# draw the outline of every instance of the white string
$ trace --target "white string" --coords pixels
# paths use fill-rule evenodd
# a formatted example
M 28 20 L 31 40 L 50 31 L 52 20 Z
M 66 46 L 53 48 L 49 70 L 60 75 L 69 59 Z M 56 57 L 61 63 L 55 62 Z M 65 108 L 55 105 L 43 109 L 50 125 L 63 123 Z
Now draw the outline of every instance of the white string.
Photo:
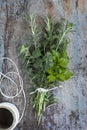
M 24 101 L 25 101 L 24 104 L 24 108 L 22 112 L 22 114 L 19 120 L 19 123 L 21 121 L 24 115 L 26 106 L 26 97 L 24 89 L 23 89 L 22 93 L 23 91 Z
M 19 75 L 19 71 L 17 66 L 14 61 L 7 57 L 4 57 L 0 58 L 0 60 L 8 60 L 9 61 L 14 65 L 17 72 Z
M 11 81 L 17 88 L 17 93 L 13 96 L 8 96 L 2 92 L 2 90 L 0 87 L 0 92 L 5 98 L 12 99 L 16 97 L 23 92 L 24 100 L 24 107 L 20 118 L 18 123 L 21 121 L 24 115 L 25 110 L 26 106 L 26 99 L 25 92 L 23 88 L 23 80 L 19 73 L 18 67 L 17 66 L 14 62 L 14 61 L 9 58 L 5 57 L 2 57 L 0 60 L 8 60 L 12 63 L 15 68 L 17 72 L 14 72 L 12 71 L 5 74 L 4 75 L 1 71 L 0 73 L 2 77 L 3 76 L 1 79 L 0 84 L 0 86 L 4 77 Z M 15 74 L 19 77 L 18 78 L 20 85 L 21 88 L 19 92 L 18 90 L 18 86 L 16 82 L 7 75 L 12 73 L 13 74 Z
M 49 105 L 44 109 L 46 109 L 55 105 L 57 105 L 57 103 L 52 103 L 54 104 Z
M 23 90 L 23 82 L 22 78 L 18 73 L 14 72 L 9 72 L 5 74 L 4 74 L 0 72 L 4 77 L 2 77 L 1 80 L 0 85 L 3 79 L 5 77 L 15 84 L 15 85 L 17 88 L 17 93 L 13 96 L 7 96 L 7 95 L 3 93 L 1 87 L 0 90 L 1 94 L 6 98 L 14 98 L 18 96 Z M 20 85 L 21 88 L 19 92 L 18 91 L 18 85 L 13 81 L 15 80 L 13 80 L 8 76 L 6 75 L 11 74 L 9 73 L 15 74 L 19 77 L 19 81 Z
M 10 77 L 6 76 L 8 73 L 7 74 L 3 74 L 1 71 L 0 74 L 7 78 L 8 79 L 12 82 L 17 86 L 17 85 Z M 2 76 L 1 80 L 0 84 L 1 83 L 3 78 Z M 0 87 L 0 89 L 1 89 L 1 88 Z
M 40 92 L 48 92 L 59 88 L 57 87 L 55 87 L 50 89 L 38 88 L 34 91 L 29 94 L 31 95 L 37 92 L 37 91 Z

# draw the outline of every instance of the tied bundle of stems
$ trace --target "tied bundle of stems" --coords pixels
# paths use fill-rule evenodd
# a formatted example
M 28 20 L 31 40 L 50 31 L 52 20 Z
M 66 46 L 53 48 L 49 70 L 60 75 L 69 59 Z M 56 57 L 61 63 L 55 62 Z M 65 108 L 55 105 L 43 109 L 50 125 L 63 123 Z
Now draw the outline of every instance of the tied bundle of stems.
M 38 119 L 38 124 L 40 123 L 42 114 L 46 107 L 57 102 L 57 101 L 52 93 L 53 92 L 49 92 L 50 89 L 57 85 L 58 87 L 59 82 L 64 82 L 64 81 L 69 79 L 73 74 L 67 66 L 69 62 L 69 58 L 67 52 L 67 46 L 70 42 L 70 40 L 67 34 L 70 32 L 72 32 L 73 24 L 64 19 L 61 19 L 61 22 L 55 22 L 57 23 L 52 22 L 52 19 L 46 16 L 47 17 L 43 18 L 43 23 L 41 26 L 36 23 L 36 21 L 37 17 L 32 14 L 29 17 L 28 21 L 29 23 L 30 35 L 29 40 L 27 43 L 20 46 L 20 55 L 24 66 L 28 73 L 28 75 L 29 83 L 31 84 L 31 88 L 29 90 L 31 94 L 30 95 L 31 103 Z

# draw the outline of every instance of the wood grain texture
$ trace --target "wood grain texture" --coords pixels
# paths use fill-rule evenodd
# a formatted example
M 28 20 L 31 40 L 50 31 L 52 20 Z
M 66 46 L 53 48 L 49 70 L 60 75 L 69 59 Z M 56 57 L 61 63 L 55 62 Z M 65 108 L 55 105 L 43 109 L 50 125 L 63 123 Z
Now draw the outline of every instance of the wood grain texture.
M 7 1 L 1 0 L 0 3 L 0 57 L 3 56 L 3 53 L 7 56 L 14 60 L 17 65 L 24 80 L 24 87 L 26 94 L 27 99 L 27 103 L 26 110 L 24 118 L 21 123 L 17 126 L 16 130 L 87 130 L 87 0 L 33 0 L 5 0 Z M 28 89 L 29 85 L 26 79 L 26 76 L 23 70 L 23 66 L 20 62 L 17 51 L 18 45 L 26 42 L 24 38 L 27 34 L 28 30 L 26 24 L 24 26 L 24 21 L 23 21 L 25 13 L 34 13 L 38 15 L 39 17 L 42 16 L 48 15 L 57 20 L 60 20 L 61 17 L 63 17 L 74 23 L 75 25 L 73 29 L 75 30 L 74 34 L 70 35 L 71 42 L 69 46 L 68 47 L 68 52 L 70 59 L 69 67 L 73 70 L 74 74 L 74 77 L 70 79 L 70 80 L 63 83 L 61 83 L 63 87 L 64 88 L 58 88 L 58 90 L 54 92 L 54 94 L 58 99 L 58 104 L 46 109 L 46 110 L 43 114 L 41 125 L 38 128 L 37 122 L 34 116 L 32 108 L 29 101 Z M 21 109 L 23 106 L 22 102 L 20 102 L 20 98 L 16 100 L 15 100 Z M 3 36 L 1 39 L 1 35 Z M 0 68 L 1 70 L 1 65 Z

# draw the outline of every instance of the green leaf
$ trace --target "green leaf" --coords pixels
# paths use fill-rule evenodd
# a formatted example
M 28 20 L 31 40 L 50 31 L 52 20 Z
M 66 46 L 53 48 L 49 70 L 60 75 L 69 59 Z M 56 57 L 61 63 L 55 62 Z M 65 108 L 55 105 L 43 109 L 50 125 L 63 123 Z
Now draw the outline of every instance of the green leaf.
M 54 82 L 56 78 L 54 75 L 49 75 L 48 77 L 47 75 L 48 82 Z
M 38 69 L 39 68 L 43 68 L 43 60 L 39 58 L 34 62 L 33 66 Z
M 48 74 L 52 74 L 53 73 L 51 67 L 50 69 L 46 69 L 46 71 Z
M 39 125 L 41 118 L 44 107 L 45 99 L 46 93 L 44 92 L 37 92 L 36 98 L 35 96 L 34 99 L 33 107 L 36 111 L 38 116 L 38 125 Z
M 63 82 L 64 81 L 69 79 L 73 74 L 73 73 L 67 70 L 66 71 L 57 75 L 57 78 L 58 80 Z
M 59 66 L 58 70 L 59 74 L 62 73 L 64 73 L 66 70 L 66 68 L 62 67 Z
M 62 67 L 66 68 L 69 61 L 69 59 L 67 58 L 60 58 L 59 61 L 59 65 Z
M 46 63 L 47 62 L 49 62 L 47 61 L 52 62 L 52 56 L 51 52 L 47 52 L 45 56 Z
M 56 77 L 58 80 L 63 82 L 64 80 L 65 82 L 65 76 L 62 74 L 57 74 L 57 77 Z
M 54 67 L 53 66 L 52 54 L 49 52 L 47 52 L 45 56 L 46 66 L 46 68 Z
M 46 16 L 45 24 L 46 22 L 45 30 L 46 28 L 47 32 L 50 32 L 52 29 L 52 23 L 51 18 L 47 17 Z
M 38 93 L 40 94 L 39 103 L 39 107 L 38 116 L 40 116 L 43 108 L 43 104 L 45 97 L 45 93 Z
M 20 50 L 20 54 L 24 53 L 26 51 L 27 47 L 24 46 L 26 45 L 22 45 L 19 49 Z
M 68 56 L 66 50 L 63 50 L 62 55 L 62 57 L 68 58 Z
M 73 77 L 73 73 L 68 70 L 67 70 L 64 72 L 65 80 L 68 80 L 72 75 Z
M 52 50 L 52 56 L 58 59 L 59 61 L 59 54 L 56 50 Z
M 41 53 L 39 48 L 36 48 L 32 53 L 33 58 L 37 58 L 41 56 Z

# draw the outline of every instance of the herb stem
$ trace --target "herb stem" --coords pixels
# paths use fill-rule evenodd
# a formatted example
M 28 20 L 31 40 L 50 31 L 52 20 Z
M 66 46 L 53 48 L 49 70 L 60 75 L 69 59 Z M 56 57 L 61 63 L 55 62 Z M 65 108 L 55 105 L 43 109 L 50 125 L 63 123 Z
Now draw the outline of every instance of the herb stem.
M 71 27 L 68 27 L 64 32 L 62 35 L 60 40 L 56 49 L 56 52 L 58 50 L 60 45 L 63 40 L 63 39 L 67 33 L 69 30 L 70 32 Z

